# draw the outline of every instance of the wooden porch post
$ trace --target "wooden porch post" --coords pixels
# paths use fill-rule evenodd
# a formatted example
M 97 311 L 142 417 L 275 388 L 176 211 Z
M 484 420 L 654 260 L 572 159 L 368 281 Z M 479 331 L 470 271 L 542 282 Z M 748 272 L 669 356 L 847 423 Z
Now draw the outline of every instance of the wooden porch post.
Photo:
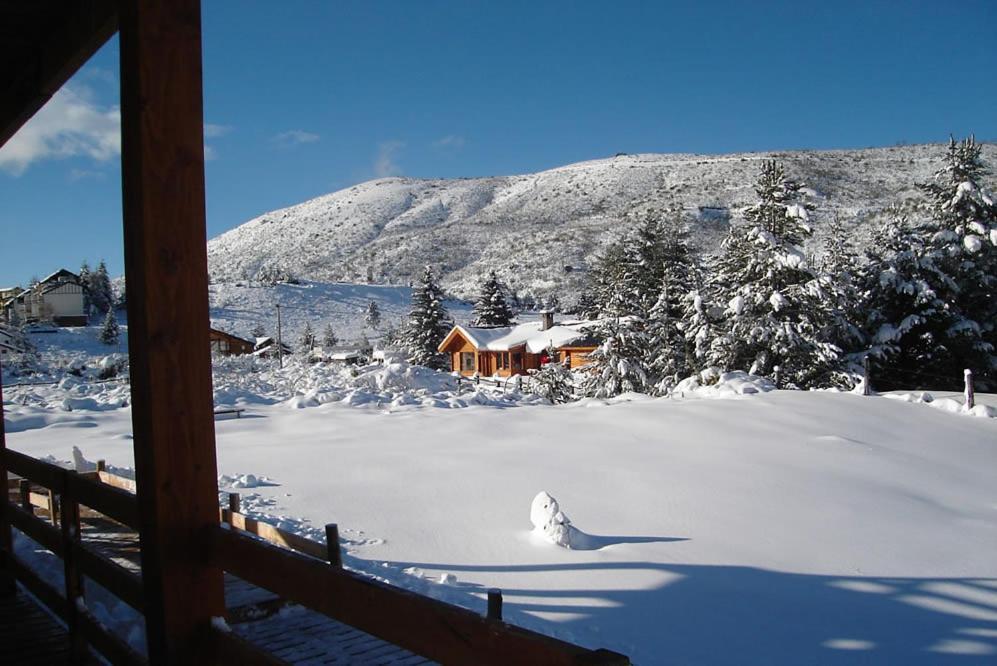
M 13 545 L 11 525 L 7 519 L 5 507 L 9 497 L 8 478 L 4 453 L 6 448 L 5 429 L 3 418 L 3 395 L 2 372 L 2 361 L 0 361 L 0 486 L 3 490 L 3 503 L 0 503 L 0 597 L 8 596 L 14 593 L 16 589 L 11 563 L 8 559 L 13 553 Z
M 209 627 L 211 617 L 225 614 L 221 570 L 208 564 L 207 537 L 219 526 L 209 336 L 204 185 L 200 0 L 122 0 L 119 15 L 121 75 L 123 210 L 135 459 L 140 521 L 141 556 L 149 655 L 153 664 L 185 664 L 197 661 L 197 637 Z

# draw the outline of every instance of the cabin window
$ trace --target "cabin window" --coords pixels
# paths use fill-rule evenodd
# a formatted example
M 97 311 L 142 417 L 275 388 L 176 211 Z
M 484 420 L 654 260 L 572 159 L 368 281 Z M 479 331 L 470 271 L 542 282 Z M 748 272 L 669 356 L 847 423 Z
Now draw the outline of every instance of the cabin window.
M 522 368 L 522 355 L 519 353 L 513 353 L 512 356 L 512 365 L 513 369 L 518 370 Z
M 473 372 L 475 369 L 475 361 L 473 352 L 460 352 L 460 368 L 462 372 Z
M 509 369 L 510 365 L 510 356 L 509 352 L 504 352 L 499 355 L 499 367 L 503 369 Z

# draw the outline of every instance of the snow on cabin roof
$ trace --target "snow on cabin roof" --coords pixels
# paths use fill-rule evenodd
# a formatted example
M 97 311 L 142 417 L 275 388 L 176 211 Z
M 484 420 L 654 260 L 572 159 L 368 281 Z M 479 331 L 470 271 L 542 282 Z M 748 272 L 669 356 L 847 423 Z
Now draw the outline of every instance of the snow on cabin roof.
M 551 346 L 557 349 L 579 342 L 589 342 L 592 337 L 591 329 L 599 322 L 591 321 L 561 322 L 546 330 L 540 330 L 542 322 L 529 322 L 510 327 L 484 328 L 457 325 L 456 327 L 467 340 L 477 348 L 492 351 L 508 351 L 512 349 L 525 346 L 530 353 L 539 353 Z
M 63 268 L 58 270 L 38 282 L 42 284 L 46 283 L 56 278 L 69 278 L 78 282 L 79 276 L 66 269 Z

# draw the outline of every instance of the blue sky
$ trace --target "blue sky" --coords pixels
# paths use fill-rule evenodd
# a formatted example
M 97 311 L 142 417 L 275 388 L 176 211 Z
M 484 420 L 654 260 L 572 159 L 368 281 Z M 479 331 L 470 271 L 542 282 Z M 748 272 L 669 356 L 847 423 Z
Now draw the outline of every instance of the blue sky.
M 262 213 L 379 176 L 452 177 L 523 173 L 623 152 L 728 152 L 802 148 L 847 148 L 941 141 L 973 132 L 982 140 L 997 140 L 997 38 L 997 3 L 992 0 L 943 2 L 525 2 L 249 1 L 203 0 L 208 236 L 214 236 Z M 0 152 L 0 286 L 22 283 L 62 266 L 75 270 L 83 259 L 106 260 L 113 275 L 123 273 L 118 126 L 117 40 L 111 41 L 37 118 Z

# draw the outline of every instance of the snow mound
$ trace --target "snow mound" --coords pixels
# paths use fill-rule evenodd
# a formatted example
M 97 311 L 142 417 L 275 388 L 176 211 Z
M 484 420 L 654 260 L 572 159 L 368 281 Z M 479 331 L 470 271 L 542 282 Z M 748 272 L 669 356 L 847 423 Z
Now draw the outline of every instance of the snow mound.
M 976 404 L 972 409 L 968 409 L 965 403 L 951 397 L 935 398 L 932 394 L 925 391 L 916 391 L 912 392 L 903 392 L 885 393 L 881 395 L 889 399 L 918 404 L 924 404 L 950 413 L 973 416 L 983 418 L 997 418 L 997 408 L 991 405 L 981 404 Z
M 534 528 L 534 532 L 554 544 L 571 549 L 572 535 L 575 531 L 566 515 L 560 510 L 558 502 L 545 491 L 541 491 L 534 498 L 531 505 L 530 517 Z
M 253 488 L 279 485 L 271 479 L 265 476 L 259 476 L 252 474 L 238 474 L 234 475 L 219 475 L 217 479 L 218 488 L 235 488 L 239 489 L 246 488 Z
M 749 374 L 743 371 L 722 372 L 718 369 L 710 367 L 679 382 L 673 390 L 671 395 L 684 398 L 693 397 L 697 398 L 720 399 L 731 398 L 768 392 L 776 389 L 775 383 L 766 378 Z

